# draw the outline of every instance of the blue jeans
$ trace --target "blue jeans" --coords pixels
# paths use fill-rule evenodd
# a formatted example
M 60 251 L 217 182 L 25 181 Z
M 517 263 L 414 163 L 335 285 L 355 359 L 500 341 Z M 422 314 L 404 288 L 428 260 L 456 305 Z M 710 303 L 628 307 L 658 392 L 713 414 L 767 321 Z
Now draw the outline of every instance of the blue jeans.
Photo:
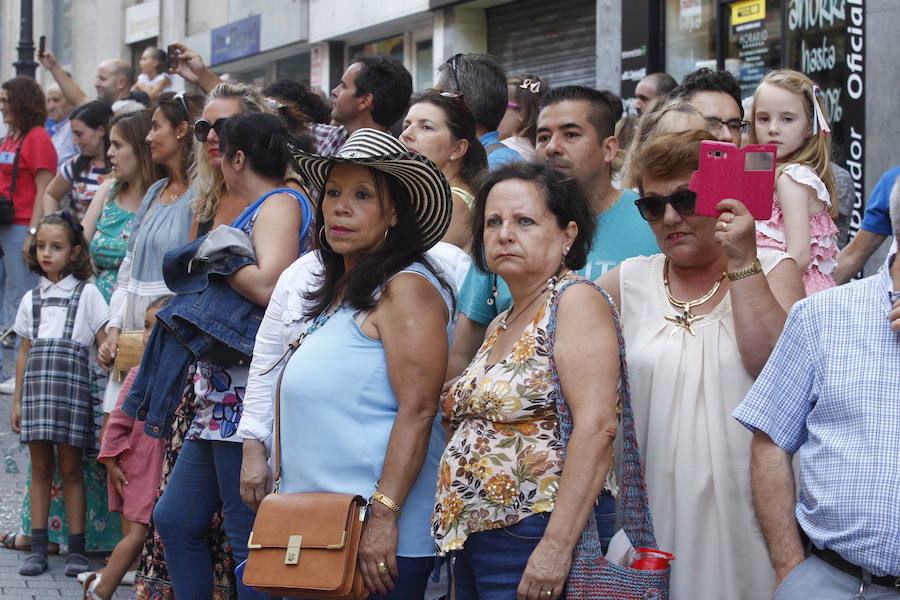
M 516 593 L 528 560 L 543 535 L 550 518 L 550 513 L 540 513 L 526 518 L 513 525 L 498 529 L 479 532 L 469 535 L 462 550 L 455 552 L 454 575 L 456 590 L 456 600 L 516 600 Z
M 0 321 L 5 329 L 13 325 L 21 299 L 25 293 L 36 286 L 38 282 L 38 276 L 29 270 L 21 254 L 21 250 L 29 228 L 24 225 L 6 225 L 0 227 L 0 246 L 3 250 L 4 255 L 0 263 Z
M 247 559 L 247 542 L 256 514 L 241 501 L 239 490 L 239 478 L 242 460 L 242 444 L 235 442 L 196 440 L 185 440 L 165 490 L 154 509 L 153 520 L 162 542 L 173 590 L 177 598 L 211 598 L 213 588 L 213 565 L 206 538 L 206 532 L 214 512 L 222 505 L 225 532 L 229 539 L 235 563 L 239 563 Z M 256 599 L 271 599 L 269 595 L 254 590 L 238 583 L 238 596 L 239 600 Z
M 616 499 L 608 492 L 604 491 L 594 506 L 594 513 L 597 524 L 598 533 L 600 540 L 602 553 L 606 553 L 610 541 L 615 532 L 616 516 Z
M 434 568 L 435 561 L 434 557 L 414 558 L 396 557 L 400 577 L 395 581 L 395 588 L 384 595 L 377 594 L 368 596 L 366 600 L 423 600 L 428 581 L 428 577 Z M 242 581 L 244 564 L 239 564 L 236 570 L 236 574 L 239 580 Z M 265 596 L 270 599 L 274 596 Z

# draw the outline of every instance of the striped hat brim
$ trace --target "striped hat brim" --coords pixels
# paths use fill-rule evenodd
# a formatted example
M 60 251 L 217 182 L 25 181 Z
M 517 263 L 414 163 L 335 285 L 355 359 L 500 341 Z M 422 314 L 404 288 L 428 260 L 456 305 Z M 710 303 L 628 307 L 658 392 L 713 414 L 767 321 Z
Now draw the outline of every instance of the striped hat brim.
M 336 164 L 361 164 L 393 176 L 408 193 L 423 240 L 425 250 L 435 245 L 445 234 L 449 226 L 452 214 L 452 198 L 448 181 L 438 167 L 424 156 L 410 152 L 398 141 L 384 133 L 371 130 L 357 130 L 347 141 L 335 157 L 325 157 L 309 154 L 289 144 L 289 149 L 296 163 L 298 172 L 310 186 L 322 191 L 331 169 Z

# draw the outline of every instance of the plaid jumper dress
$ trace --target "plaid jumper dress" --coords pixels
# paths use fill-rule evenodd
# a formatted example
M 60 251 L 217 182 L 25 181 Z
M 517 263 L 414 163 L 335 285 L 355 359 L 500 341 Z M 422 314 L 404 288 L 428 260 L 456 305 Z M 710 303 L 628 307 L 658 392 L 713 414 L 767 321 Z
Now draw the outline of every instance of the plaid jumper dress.
M 22 401 L 21 442 L 47 441 L 85 448 L 93 446 L 95 434 L 91 393 L 91 377 L 89 367 L 89 346 L 75 341 L 72 337 L 78 306 L 85 283 L 80 281 L 69 298 L 41 298 L 40 285 L 32 291 L 32 340 L 25 366 Z M 63 306 L 67 309 L 62 338 L 38 338 L 42 307 Z

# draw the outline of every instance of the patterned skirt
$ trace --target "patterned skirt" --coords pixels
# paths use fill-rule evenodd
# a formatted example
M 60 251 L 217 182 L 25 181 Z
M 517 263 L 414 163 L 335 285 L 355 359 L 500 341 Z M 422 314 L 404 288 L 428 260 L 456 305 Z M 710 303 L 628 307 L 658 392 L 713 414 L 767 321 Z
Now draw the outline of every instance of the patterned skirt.
M 133 597 L 139 600 L 175 600 L 167 569 L 162 544 L 151 519 L 147 537 L 135 581 Z M 234 574 L 235 563 L 224 532 L 222 511 L 218 510 L 213 517 L 208 528 L 207 540 L 213 558 L 214 572 L 213 600 L 233 600 L 237 598 Z M 157 499 L 162 495 L 181 448 L 185 435 L 189 429 L 195 413 L 195 404 L 193 380 L 194 374 L 193 367 L 188 373 L 185 390 L 175 414 L 172 437 L 167 441 L 161 485 L 157 493 Z

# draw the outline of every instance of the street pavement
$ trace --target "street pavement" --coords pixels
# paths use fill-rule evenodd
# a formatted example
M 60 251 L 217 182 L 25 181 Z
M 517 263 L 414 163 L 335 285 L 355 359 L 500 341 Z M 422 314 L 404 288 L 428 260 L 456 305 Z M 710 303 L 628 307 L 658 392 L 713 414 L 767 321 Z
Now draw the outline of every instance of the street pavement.
M 64 572 L 65 555 L 49 556 L 49 570 L 38 577 L 23 577 L 18 574 L 18 570 L 27 553 L 0 548 L 0 598 L 13 600 L 82 599 L 81 586 L 74 577 L 65 577 Z M 19 444 L 18 436 L 12 433 L 9 426 L 12 402 L 12 396 L 0 394 L 0 468 L 0 533 L 19 529 L 20 508 L 25 490 L 25 478 L 29 459 L 27 449 Z M 3 379 L 12 375 L 14 368 L 14 356 L 11 350 L 3 348 Z M 113 598 L 123 600 L 131 598 L 131 589 L 121 585 Z M 101 567 L 102 555 L 90 555 L 89 560 L 93 568 Z

